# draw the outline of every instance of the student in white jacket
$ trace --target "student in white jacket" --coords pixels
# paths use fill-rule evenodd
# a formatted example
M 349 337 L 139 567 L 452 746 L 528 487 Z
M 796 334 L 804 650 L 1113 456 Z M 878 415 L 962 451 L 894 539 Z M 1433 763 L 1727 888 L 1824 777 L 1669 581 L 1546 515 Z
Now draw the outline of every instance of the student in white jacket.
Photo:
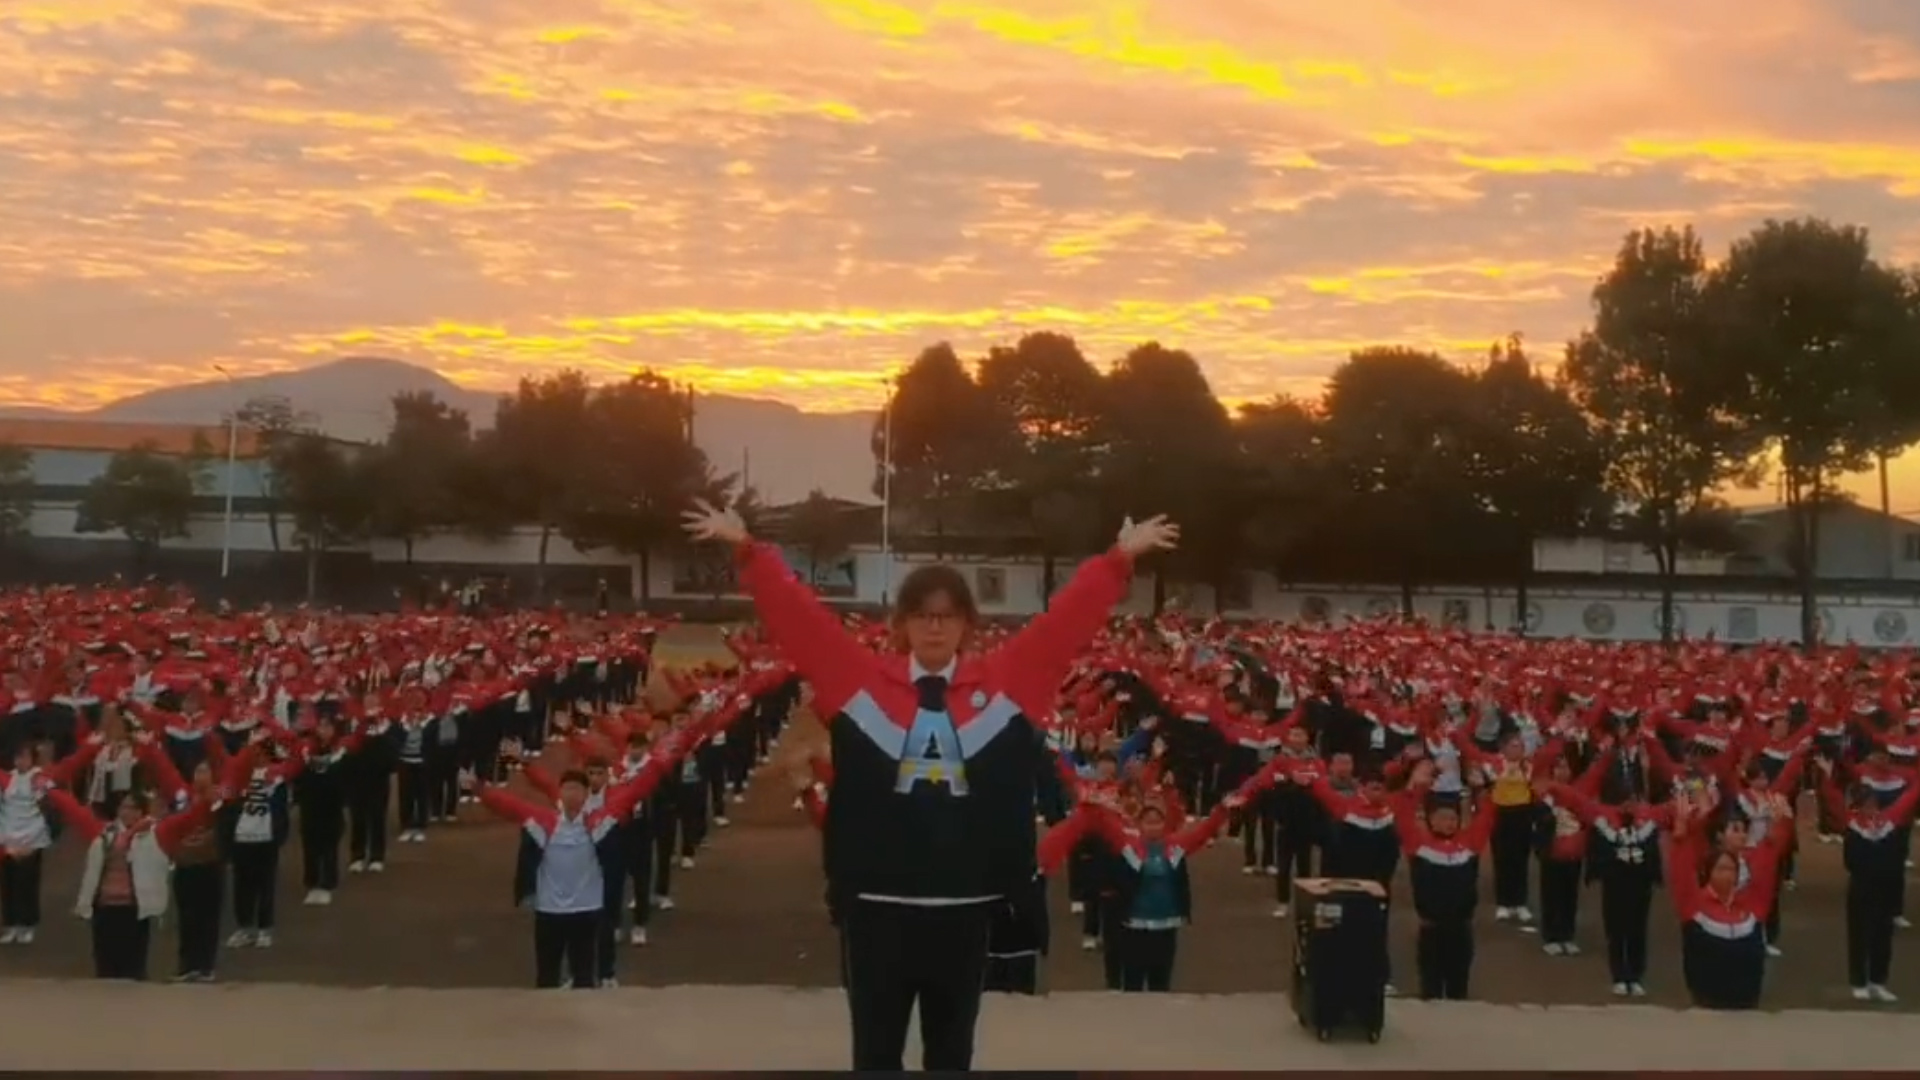
M 75 912 L 91 923 L 96 978 L 143 981 L 147 978 L 149 946 L 154 922 L 167 911 L 172 855 L 189 833 L 210 823 L 219 803 L 199 798 L 180 811 L 157 819 L 150 814 L 148 796 L 142 792 L 124 793 L 109 820 L 100 820 L 63 788 L 48 791 L 46 801 L 86 842 L 86 855 Z

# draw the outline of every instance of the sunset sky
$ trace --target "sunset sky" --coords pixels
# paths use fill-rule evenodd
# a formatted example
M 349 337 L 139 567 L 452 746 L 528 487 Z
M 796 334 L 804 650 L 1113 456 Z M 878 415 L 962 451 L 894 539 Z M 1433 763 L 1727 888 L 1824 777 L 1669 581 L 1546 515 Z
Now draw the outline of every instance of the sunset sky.
M 1629 227 L 1693 221 L 1715 249 L 1765 217 L 1814 213 L 1872 227 L 1881 256 L 1920 263 L 1920 4 L 1909 0 L 1531 0 L 1007 0 L 1003 4 L 892 0 L 0 0 L 0 402 L 86 406 L 142 389 L 207 378 L 212 363 L 255 372 L 358 352 L 419 361 L 478 388 L 568 364 L 611 376 L 648 363 L 714 391 L 775 396 L 813 410 L 876 404 L 886 371 L 941 338 L 970 353 L 1038 327 L 1073 332 L 1102 361 L 1150 337 L 1193 351 L 1225 398 L 1308 391 L 1354 346 L 1405 342 L 1468 357 L 1513 330 L 1550 355 L 1584 322 L 1588 289 Z

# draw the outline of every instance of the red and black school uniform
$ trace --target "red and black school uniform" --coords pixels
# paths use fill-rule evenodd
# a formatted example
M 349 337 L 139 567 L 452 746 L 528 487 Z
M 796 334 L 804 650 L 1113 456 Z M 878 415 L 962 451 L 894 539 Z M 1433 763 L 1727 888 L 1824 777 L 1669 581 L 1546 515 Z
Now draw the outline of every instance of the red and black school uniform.
M 963 657 L 945 672 L 922 671 L 908 658 L 880 658 L 846 633 L 839 620 L 798 582 L 777 548 L 755 544 L 742 549 L 741 577 L 771 638 L 815 689 L 816 711 L 828 719 L 834 777 L 823 836 L 828 878 L 842 922 L 856 1070 L 900 1070 L 914 1002 L 919 1002 L 924 1064 L 929 1071 L 969 1069 L 993 916 L 1000 906 L 1034 890 L 1036 777 L 1045 764 L 1042 734 L 1030 718 L 1047 716 L 1075 657 L 1098 632 L 1132 581 L 1132 560 L 1119 550 L 1089 561 L 1041 614 L 991 655 Z
M 1472 815 L 1453 835 L 1442 837 L 1431 832 L 1420 815 L 1419 796 L 1410 792 L 1396 798 L 1394 806 L 1395 835 L 1407 860 L 1413 904 L 1420 923 L 1415 954 L 1422 1000 L 1464 1000 L 1468 995 L 1474 953 L 1473 920 L 1479 897 L 1480 858 L 1496 829 L 1498 808 L 1484 791 Z
M 1262 770 L 1272 769 L 1274 784 L 1261 795 L 1261 802 L 1270 809 L 1275 822 L 1275 914 L 1283 918 L 1288 914 L 1294 879 L 1313 876 L 1313 852 L 1318 839 L 1327 829 L 1326 816 L 1314 795 L 1314 785 L 1326 779 L 1325 765 L 1309 747 L 1298 751 L 1283 748 Z
M 226 793 L 240 789 L 246 761 L 238 755 L 226 755 L 217 742 L 210 746 L 224 770 L 219 779 L 219 795 L 212 812 L 181 834 L 169 854 L 173 862 L 171 881 L 174 908 L 177 912 L 177 959 L 175 981 L 210 982 L 215 979 L 225 899 L 226 851 L 218 810 L 226 802 Z M 195 798 L 192 789 L 173 769 L 169 758 L 150 742 L 140 747 L 156 778 L 159 791 L 175 811 L 187 809 Z
M 1719 1010 L 1744 1010 L 1757 1008 L 1762 992 L 1767 958 L 1764 926 L 1776 897 L 1780 837 L 1739 854 L 1739 881 L 1728 893 L 1716 893 L 1702 882 L 1705 850 L 1694 830 L 1669 840 L 1667 884 L 1682 922 L 1682 962 L 1684 979 L 1696 1007 Z M 1692 821 L 1690 828 L 1697 830 L 1702 823 Z
M 384 869 L 388 836 L 388 817 L 391 804 L 401 728 L 384 714 L 377 713 L 357 718 L 349 738 L 349 752 L 342 781 L 344 789 L 348 822 L 349 871 L 356 872 L 363 869 L 378 872 Z
M 1164 837 L 1150 840 L 1129 829 L 1112 809 L 1087 803 L 1061 828 L 1093 836 L 1112 856 L 1108 878 L 1117 895 L 1116 908 L 1121 914 L 1120 925 L 1109 930 L 1108 948 L 1117 951 L 1123 992 L 1170 992 L 1180 930 L 1192 920 L 1192 900 L 1188 858 L 1205 847 L 1227 822 L 1228 808 L 1223 800 L 1211 813 Z
M 1339 792 L 1323 774 L 1311 780 L 1309 790 L 1325 813 L 1327 843 L 1320 870 L 1323 876 L 1367 879 L 1390 889 L 1401 855 L 1401 847 L 1395 829 L 1395 808 L 1390 798 L 1374 803 L 1362 795 Z M 1284 759 L 1277 758 L 1272 765 L 1281 765 Z
M 238 777 L 233 794 L 222 815 L 221 832 L 231 867 L 234 917 L 237 928 L 227 941 L 228 947 L 272 946 L 276 920 L 279 855 L 291 832 L 290 786 L 302 767 L 296 760 L 272 760 L 274 743 L 257 742 L 243 748 L 235 757 L 234 775 Z
M 1574 807 L 1550 791 L 1536 799 L 1535 843 L 1540 869 L 1540 933 L 1544 950 L 1551 955 L 1579 955 L 1580 949 L 1575 939 L 1581 893 L 1589 843 L 1589 826 Z M 1602 774 L 1592 766 L 1573 786 L 1583 798 L 1590 798 L 1597 790 Z
M 1231 790 L 1259 775 L 1281 750 L 1287 725 L 1283 723 L 1269 724 L 1256 719 L 1240 720 L 1227 715 L 1224 709 L 1215 713 L 1214 721 L 1226 743 L 1220 779 L 1222 789 Z M 1278 847 L 1277 800 L 1271 789 L 1266 789 L 1236 815 L 1236 823 L 1241 834 L 1244 873 L 1277 873 Z
M 1895 1000 L 1886 987 L 1890 974 L 1895 921 L 1899 914 L 1900 884 L 1906 875 L 1901 838 L 1913 823 L 1916 807 L 1920 807 L 1920 785 L 1910 785 L 1891 803 L 1882 808 L 1869 798 L 1865 806 L 1846 807 L 1843 795 L 1830 778 L 1820 791 L 1835 820 L 1843 821 L 1843 859 L 1848 878 L 1846 901 L 1846 948 L 1849 985 L 1858 999 Z
M 520 825 L 522 834 L 513 887 L 515 905 L 530 904 L 534 910 L 535 984 L 538 989 L 561 988 L 563 968 L 571 976 L 573 989 L 595 989 L 600 965 L 597 955 L 609 884 L 620 876 L 618 823 L 631 814 L 633 805 L 647 794 L 647 785 L 659 774 L 643 772 L 642 776 L 611 790 L 601 806 L 570 816 L 559 808 L 527 802 L 496 786 L 480 786 L 477 796 L 489 810 Z
M 331 894 L 339 888 L 341 871 L 340 849 L 345 836 L 347 790 L 352 749 L 347 741 L 337 738 L 329 742 L 303 741 L 295 751 L 299 770 L 294 779 L 293 794 L 299 813 L 299 828 L 304 886 L 308 891 L 306 903 L 323 905 L 331 902 Z
M 653 808 L 657 799 L 650 797 L 636 800 L 627 820 L 621 823 L 621 865 L 631 884 L 631 925 L 627 935 L 630 945 L 646 945 L 653 907 L 655 855 L 654 820 Z M 616 784 L 633 780 L 647 765 L 651 754 L 630 752 L 620 762 Z
M 1671 809 L 1634 801 L 1622 807 L 1592 801 L 1568 785 L 1555 785 L 1551 790 L 1556 803 L 1573 810 L 1589 825 L 1587 880 L 1600 883 L 1602 925 L 1612 989 L 1616 996 L 1644 996 L 1648 958 L 1647 941 L 1652 893 L 1661 880 L 1660 830 L 1671 821 Z
M 1853 781 L 1870 789 L 1881 808 L 1890 807 L 1915 784 L 1914 773 L 1910 770 L 1896 765 L 1869 760 L 1849 769 Z M 1912 827 L 1911 823 L 1897 831 L 1895 842 L 1899 848 L 1903 865 L 1910 856 Z M 1895 895 L 1895 914 L 1897 919 L 1904 915 L 1906 898 L 1906 876 L 1903 872 L 1897 880 Z M 1843 819 L 1839 824 L 1844 841 L 1845 828 Z M 1886 744 L 1878 744 L 1883 750 Z

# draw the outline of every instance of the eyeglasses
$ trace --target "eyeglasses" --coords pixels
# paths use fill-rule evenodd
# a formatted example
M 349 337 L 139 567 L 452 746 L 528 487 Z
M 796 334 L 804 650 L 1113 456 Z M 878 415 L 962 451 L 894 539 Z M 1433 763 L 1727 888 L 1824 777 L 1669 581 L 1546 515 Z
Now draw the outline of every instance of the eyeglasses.
M 945 626 L 963 621 L 963 616 L 959 612 L 947 610 L 941 611 L 918 611 L 911 613 L 908 617 L 908 621 L 930 626 Z

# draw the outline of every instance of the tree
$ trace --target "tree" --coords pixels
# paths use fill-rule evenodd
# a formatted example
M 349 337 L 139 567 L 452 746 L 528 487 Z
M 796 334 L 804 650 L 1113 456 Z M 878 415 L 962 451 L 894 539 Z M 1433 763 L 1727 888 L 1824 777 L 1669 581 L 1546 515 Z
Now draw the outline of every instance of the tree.
M 34 461 L 31 449 L 7 442 L 0 442 L 0 543 L 29 536 L 35 502 Z
M 818 489 L 814 489 L 803 503 L 794 508 L 781 531 L 783 540 L 807 558 L 809 584 L 818 587 L 820 568 L 832 564 L 846 554 L 853 541 L 842 505 Z
M 195 497 L 193 473 L 184 459 L 164 455 L 153 441 L 143 441 L 112 455 L 104 471 L 88 483 L 77 508 L 75 532 L 82 534 L 121 532 L 133 546 L 135 574 L 144 576 L 157 549 L 165 540 L 187 536 Z
M 500 400 L 493 427 L 477 450 L 491 479 L 497 511 L 515 524 L 533 524 L 539 529 L 535 597 L 544 598 L 551 538 L 577 517 L 579 503 L 589 494 L 592 474 L 605 462 L 604 448 L 595 445 L 593 389 L 583 374 L 568 370 L 541 378 L 523 377 L 515 393 Z
M 1591 422 L 1606 459 L 1606 488 L 1623 506 L 1630 534 L 1654 554 L 1659 572 L 1662 641 L 1671 641 L 1676 567 L 1690 528 L 1712 505 L 1714 492 L 1727 483 L 1750 478 L 1757 441 L 1751 429 L 1727 408 L 1732 389 L 1723 367 L 1715 362 L 1704 304 L 1708 268 L 1700 242 L 1691 229 L 1638 230 L 1625 237 L 1612 268 L 1593 288 L 1594 326 L 1569 345 L 1562 375 L 1566 389 Z
M 1536 373 L 1517 334 L 1490 347 L 1488 365 L 1477 374 L 1469 462 L 1472 488 L 1506 557 L 1517 572 L 1514 630 L 1525 634 L 1535 540 L 1554 533 L 1571 534 L 1596 521 L 1604 521 L 1610 508 L 1602 486 L 1604 463 L 1599 445 L 1579 408 L 1565 392 Z
M 1026 334 L 1012 347 L 994 346 L 977 367 L 977 381 L 998 414 L 992 430 L 1008 432 L 993 467 L 1014 518 L 1029 524 L 1041 548 L 1043 596 L 1051 597 L 1055 589 L 1058 557 L 1084 555 L 1099 543 L 1097 475 L 1105 439 L 1105 383 L 1071 337 L 1049 332 Z
M 730 497 L 733 478 L 715 475 L 704 452 L 691 439 L 691 403 L 678 387 L 662 376 L 644 369 L 624 382 L 600 387 L 591 395 L 586 416 L 593 452 L 562 519 L 562 531 L 579 549 L 607 548 L 638 557 L 641 602 L 650 600 L 652 555 L 666 548 L 682 546 L 681 516 L 696 497 L 723 503 Z
M 313 418 L 295 409 L 287 397 L 276 395 L 262 395 L 247 399 L 228 420 L 244 432 L 250 432 L 255 449 L 259 452 L 260 485 L 272 548 L 277 554 L 281 549 L 280 522 L 281 494 L 277 477 L 270 465 L 276 448 L 281 441 L 298 433 L 311 430 Z
M 1242 521 L 1241 481 L 1230 419 L 1192 355 L 1151 342 L 1129 351 L 1110 371 L 1105 384 L 1110 443 L 1101 475 L 1109 522 L 1129 515 L 1137 518 L 1166 513 L 1182 524 L 1182 544 L 1170 559 L 1156 560 L 1154 579 L 1154 611 L 1165 606 L 1167 575 L 1213 585 L 1218 596 L 1237 560 Z
M 1432 353 L 1397 346 L 1358 350 L 1330 377 L 1321 408 L 1323 441 L 1330 477 L 1327 519 L 1336 523 L 1344 547 L 1378 555 L 1400 584 L 1402 614 L 1412 616 L 1414 585 L 1454 565 L 1471 546 L 1484 518 L 1473 491 L 1475 388 L 1473 376 Z
M 273 463 L 286 508 L 295 527 L 295 541 L 306 555 L 306 596 L 311 603 L 318 595 L 320 565 L 326 552 L 364 537 L 372 505 L 370 468 L 377 458 L 353 455 L 334 440 L 316 433 L 307 432 L 290 435 L 277 443 Z
M 876 465 L 875 493 L 882 494 L 887 487 L 886 469 L 891 465 L 891 500 L 921 510 L 933 526 L 936 554 L 943 554 L 948 530 L 965 496 L 993 489 L 993 480 L 987 471 L 1005 444 L 1006 429 L 987 395 L 969 374 L 950 344 L 942 343 L 924 350 L 896 380 L 886 409 L 877 417 L 871 443 Z
M 402 542 L 407 565 L 413 564 L 415 543 L 435 532 L 452 528 L 478 515 L 468 514 L 468 500 L 477 494 L 469 489 L 464 472 L 472 456 L 473 443 L 469 420 L 465 412 L 450 406 L 429 391 L 397 394 L 392 401 L 393 421 L 386 440 L 369 462 L 372 479 L 371 533 Z
M 1708 275 L 1703 298 L 1714 332 L 1711 354 L 1734 385 L 1732 413 L 1779 454 L 1800 603 L 1803 644 L 1810 648 L 1820 642 L 1819 607 L 1815 593 L 1822 512 L 1842 475 L 1867 468 L 1878 455 L 1902 449 L 1920 423 L 1920 357 L 1904 279 L 1872 258 L 1867 230 L 1813 219 L 1768 222 L 1732 245 L 1728 257 Z
M 1300 579 L 1290 572 L 1322 532 L 1314 527 L 1327 500 L 1329 477 L 1320 416 L 1312 404 L 1281 394 L 1269 400 L 1242 405 L 1233 430 L 1241 458 L 1245 461 L 1248 489 L 1245 496 L 1252 508 L 1243 539 L 1244 552 L 1257 564 L 1267 567 L 1279 580 Z

